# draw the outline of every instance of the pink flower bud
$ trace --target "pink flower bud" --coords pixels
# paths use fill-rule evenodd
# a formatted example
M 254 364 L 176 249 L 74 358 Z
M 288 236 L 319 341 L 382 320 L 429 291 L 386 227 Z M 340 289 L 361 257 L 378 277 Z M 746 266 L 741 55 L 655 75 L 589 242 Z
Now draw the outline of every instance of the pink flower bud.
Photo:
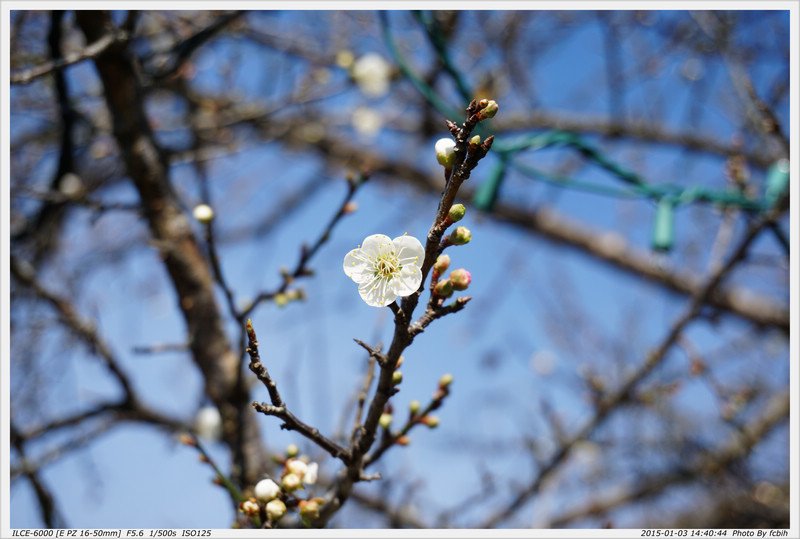
M 469 286 L 471 282 L 471 276 L 470 272 L 462 268 L 454 270 L 450 273 L 449 279 L 452 284 L 453 290 L 460 291 L 466 290 Z

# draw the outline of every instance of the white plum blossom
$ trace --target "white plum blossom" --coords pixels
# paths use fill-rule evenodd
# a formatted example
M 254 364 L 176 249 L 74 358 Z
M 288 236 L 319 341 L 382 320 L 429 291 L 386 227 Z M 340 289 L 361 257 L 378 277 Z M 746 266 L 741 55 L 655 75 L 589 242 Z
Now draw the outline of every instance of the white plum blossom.
M 425 257 L 425 251 L 419 240 L 411 236 L 405 235 L 393 239 L 381 234 L 367 236 L 360 247 L 349 252 L 344 258 L 343 268 L 346 275 L 358 284 L 359 294 L 368 305 L 376 307 L 386 306 L 395 301 L 397 297 L 409 296 L 419 288 L 422 280 L 421 267 Z
M 389 90 L 391 71 L 391 65 L 380 55 L 376 53 L 369 53 L 358 58 L 352 66 L 351 74 L 353 79 L 364 94 L 370 97 L 379 97 L 385 95 Z

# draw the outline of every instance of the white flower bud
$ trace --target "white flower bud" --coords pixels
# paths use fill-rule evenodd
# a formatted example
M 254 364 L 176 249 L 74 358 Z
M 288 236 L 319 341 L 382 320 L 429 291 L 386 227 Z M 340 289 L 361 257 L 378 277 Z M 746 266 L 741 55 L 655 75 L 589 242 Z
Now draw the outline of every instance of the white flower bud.
M 435 144 L 435 152 L 437 160 L 440 164 L 446 168 L 451 168 L 455 162 L 456 155 L 454 151 L 456 144 L 454 140 L 450 138 L 441 138 Z
M 287 509 L 285 503 L 279 499 L 275 499 L 266 504 L 266 511 L 269 518 L 273 521 L 277 521 L 286 513 Z
M 264 479 L 257 483 L 254 489 L 254 493 L 257 499 L 264 502 L 277 498 L 281 491 L 279 486 L 271 479 Z
M 195 206 L 193 210 L 193 215 L 196 220 L 202 223 L 206 224 L 212 221 L 214 217 L 214 211 L 209 205 L 205 204 L 200 204 Z
M 303 477 L 307 470 L 307 464 L 301 460 L 295 459 L 291 459 L 286 462 L 286 467 L 289 472 L 294 474 L 301 478 Z
M 282 482 L 282 486 L 285 490 L 290 492 L 296 490 L 302 486 L 300 477 L 293 473 L 289 473 L 283 477 Z
M 201 408 L 198 412 L 195 419 L 195 430 L 200 437 L 213 441 L 217 441 L 221 438 L 222 432 L 222 419 L 219 410 L 214 405 L 209 405 Z

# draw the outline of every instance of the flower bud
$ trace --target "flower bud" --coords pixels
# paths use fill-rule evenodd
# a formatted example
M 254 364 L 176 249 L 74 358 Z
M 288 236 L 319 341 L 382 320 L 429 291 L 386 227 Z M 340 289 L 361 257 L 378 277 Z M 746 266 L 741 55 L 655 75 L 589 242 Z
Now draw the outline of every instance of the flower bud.
M 288 473 L 283 477 L 281 485 L 285 490 L 290 492 L 296 490 L 302 486 L 301 480 L 299 476 L 293 473 Z
M 193 215 L 196 220 L 204 224 L 210 223 L 214 217 L 214 211 L 209 205 L 205 204 L 200 204 L 195 206 L 193 210 Z
M 250 517 L 259 515 L 259 506 L 257 502 L 253 497 L 249 499 L 244 501 L 240 505 L 240 510 L 246 515 Z
M 398 385 L 402 382 L 403 378 L 402 372 L 399 370 L 395 370 L 392 375 L 392 384 L 394 385 Z
M 221 438 L 222 432 L 222 419 L 219 411 L 217 407 L 212 405 L 208 405 L 201 408 L 198 412 L 195 419 L 195 430 L 200 437 L 213 441 L 217 441 Z
M 289 301 L 289 300 L 288 296 L 284 293 L 279 293 L 274 296 L 273 300 L 277 307 L 283 307 L 287 305 Z
M 445 279 L 438 282 L 434 288 L 434 294 L 442 298 L 449 298 L 453 293 L 453 286 L 449 279 Z
M 271 479 L 264 479 L 255 484 L 254 491 L 255 497 L 262 502 L 267 502 L 278 497 L 280 494 L 280 487 Z
M 350 214 L 356 212 L 358 208 L 358 204 L 353 201 L 351 201 L 346 203 L 342 209 L 342 213 L 345 214 Z
M 438 417 L 434 416 L 427 415 L 419 420 L 429 428 L 434 429 L 438 427 L 440 421 Z
M 454 378 L 452 374 L 448 373 L 441 376 L 438 383 L 440 388 L 447 388 L 452 383 Z
M 274 499 L 266 504 L 266 513 L 270 520 L 276 521 L 282 518 L 287 510 L 285 503 L 279 499 Z
M 299 452 L 299 449 L 297 445 L 293 444 L 289 444 L 286 448 L 285 453 L 287 457 L 292 458 L 297 456 Z
M 456 144 L 454 140 L 450 138 L 441 138 L 435 144 L 435 152 L 437 160 L 442 166 L 449 169 L 455 164 L 456 156 L 454 151 Z
M 192 447 L 193 447 L 197 446 L 195 438 L 193 437 L 189 434 L 185 433 L 181 433 L 179 437 L 179 442 L 184 445 Z
M 462 204 L 455 204 L 449 209 L 448 216 L 451 222 L 454 223 L 459 221 L 465 216 L 466 210 L 465 206 Z
M 407 446 L 410 442 L 410 438 L 408 436 L 404 435 L 399 437 L 395 440 L 395 444 L 403 446 Z
M 485 106 L 478 113 L 479 119 L 482 120 L 493 118 L 499 110 L 498 104 L 493 100 L 489 100 Z
M 471 276 L 470 272 L 465 269 L 462 268 L 454 270 L 450 273 L 449 279 L 452 284 L 453 290 L 460 291 L 466 290 L 469 286 L 471 282 Z
M 380 415 L 379 421 L 379 425 L 384 429 L 388 429 L 390 426 L 392 422 L 393 418 L 392 414 L 384 413 Z
M 450 257 L 445 254 L 439 256 L 433 266 L 433 270 L 436 274 L 440 275 L 444 273 L 449 267 L 450 263 Z
M 286 468 L 290 474 L 294 474 L 298 476 L 298 478 L 302 478 L 307 470 L 307 464 L 301 460 L 295 459 L 289 459 L 286 464 Z
M 411 415 L 416 415 L 419 411 L 421 407 L 421 403 L 417 400 L 412 400 L 409 404 L 409 411 Z
M 319 517 L 319 513 L 320 505 L 314 498 L 310 500 L 301 500 L 298 505 L 300 514 L 303 519 L 313 520 Z
M 481 142 L 481 138 L 479 135 L 475 135 L 469 139 L 469 142 L 470 146 L 476 146 L 480 144 Z
M 347 69 L 351 67 L 355 60 L 353 53 L 348 50 L 344 49 L 336 52 L 335 58 L 335 62 L 337 66 Z
M 451 244 L 456 245 L 463 245 L 470 242 L 472 238 L 471 233 L 469 229 L 463 226 L 459 226 L 450 234 L 449 239 Z

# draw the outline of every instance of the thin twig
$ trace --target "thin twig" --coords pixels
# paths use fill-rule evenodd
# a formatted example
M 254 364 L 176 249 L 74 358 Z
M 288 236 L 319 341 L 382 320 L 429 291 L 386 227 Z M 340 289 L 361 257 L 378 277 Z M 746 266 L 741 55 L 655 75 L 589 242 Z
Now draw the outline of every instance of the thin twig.
M 336 458 L 341 459 L 345 464 L 349 463 L 350 457 L 349 451 L 330 439 L 321 434 L 318 429 L 312 427 L 300 420 L 292 413 L 288 409 L 282 398 L 275 382 L 271 377 L 265 365 L 261 361 L 256 334 L 251 322 L 248 319 L 246 327 L 248 338 L 248 345 L 247 352 L 250 357 L 249 368 L 265 386 L 270 397 L 271 405 L 265 403 L 255 402 L 251 403 L 255 410 L 266 415 L 273 415 L 283 420 L 282 428 L 297 431 Z
M 11 84 L 28 84 L 39 78 L 55 71 L 60 70 L 85 60 L 94 58 L 101 54 L 113 44 L 125 41 L 129 38 L 127 32 L 121 31 L 109 33 L 101 37 L 83 49 L 67 55 L 62 58 L 56 60 L 52 60 L 40 65 L 29 68 L 24 71 L 16 73 L 11 75 L 10 80 Z
M 259 293 L 250 305 L 240 313 L 242 319 L 249 317 L 262 301 L 274 299 L 277 295 L 286 293 L 290 286 L 296 279 L 308 276 L 312 274 L 308 264 L 321 247 L 329 240 L 335 227 L 345 215 L 350 212 L 351 203 L 358 190 L 368 179 L 368 175 L 362 173 L 359 177 L 347 180 L 348 189 L 343 200 L 334 214 L 310 248 L 305 245 L 301 247 L 300 256 L 293 270 L 281 272 L 282 282 L 276 289 Z

